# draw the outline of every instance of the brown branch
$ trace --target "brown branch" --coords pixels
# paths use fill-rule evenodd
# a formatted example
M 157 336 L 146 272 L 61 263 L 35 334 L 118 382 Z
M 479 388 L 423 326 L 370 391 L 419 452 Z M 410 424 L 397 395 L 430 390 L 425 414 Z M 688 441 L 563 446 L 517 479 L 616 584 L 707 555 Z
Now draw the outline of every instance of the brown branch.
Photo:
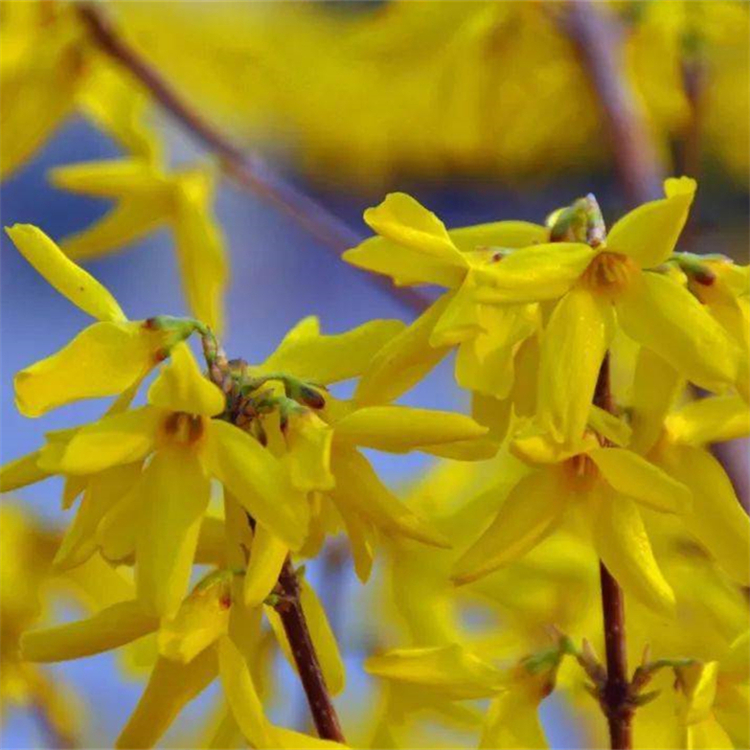
M 91 37 L 101 50 L 121 65 L 148 90 L 155 101 L 205 147 L 220 157 L 224 170 L 240 187 L 251 192 L 283 212 L 305 229 L 324 246 L 339 255 L 362 241 L 361 237 L 327 208 L 287 182 L 256 154 L 241 149 L 228 137 L 187 103 L 157 70 L 138 54 L 117 32 L 97 3 L 82 2 L 77 5 L 80 16 L 90 31 Z M 417 291 L 407 287 L 396 287 L 385 277 L 369 274 L 368 278 L 382 287 L 411 309 L 421 311 L 428 306 L 429 300 Z
M 610 739 L 610 745 L 613 750 L 629 750 L 632 746 L 632 729 L 633 707 L 628 673 L 624 599 L 622 589 L 601 560 L 600 562 L 600 579 L 606 658 L 606 681 L 601 692 L 600 700 L 607 716 Z M 601 366 L 594 396 L 594 405 L 613 414 L 614 406 L 610 383 L 610 358 L 607 352 Z M 603 445 L 611 444 L 604 438 L 599 439 Z
M 280 573 L 276 591 L 279 595 L 278 602 L 275 606 L 283 625 L 307 699 L 316 728 L 321 738 L 345 743 L 345 739 L 341 729 L 336 711 L 330 696 L 310 634 L 300 600 L 300 588 L 296 573 L 288 556 Z
M 624 52 L 624 31 L 614 12 L 601 3 L 594 3 L 589 0 L 577 0 L 565 4 L 563 22 L 589 76 L 605 121 L 616 169 L 627 201 L 631 204 L 638 204 L 660 197 L 663 174 L 663 166 L 636 95 L 622 71 L 625 67 Z

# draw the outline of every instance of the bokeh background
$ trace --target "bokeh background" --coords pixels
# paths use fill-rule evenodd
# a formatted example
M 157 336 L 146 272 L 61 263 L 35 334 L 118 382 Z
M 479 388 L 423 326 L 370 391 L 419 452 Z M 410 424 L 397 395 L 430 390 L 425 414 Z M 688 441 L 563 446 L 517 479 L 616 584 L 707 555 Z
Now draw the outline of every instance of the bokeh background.
M 260 152 L 272 167 L 365 237 L 362 211 L 393 189 L 411 193 L 452 227 L 509 218 L 542 221 L 549 211 L 594 191 L 609 222 L 634 203 L 619 166 L 618 146 L 588 65 L 562 15 L 569 4 L 508 2 L 330 3 L 131 2 L 110 4 L 128 38 L 196 108 L 243 146 Z M 617 71 L 645 130 L 654 175 L 690 173 L 701 185 L 682 249 L 726 254 L 746 263 L 748 248 L 748 64 L 750 31 L 747 2 L 667 2 L 607 4 L 624 36 L 616 56 Z M 215 207 L 231 259 L 225 346 L 232 355 L 260 362 L 296 320 L 315 313 L 325 332 L 339 332 L 378 316 L 412 320 L 416 312 L 361 273 L 339 261 L 336 254 L 264 200 L 222 178 Z M 59 348 L 87 323 L 84 315 L 55 293 L 2 236 L 0 257 L 1 411 L 0 453 L 3 463 L 34 449 L 45 432 L 98 417 L 101 404 L 75 404 L 37 420 L 24 419 L 14 409 L 12 379 L 18 369 Z M 119 157 L 119 146 L 79 114 L 64 121 L 36 157 L 1 185 L 2 224 L 25 222 L 40 225 L 54 239 L 83 228 L 107 211 L 109 204 L 53 189 L 45 177 L 51 166 Z M 88 264 L 89 270 L 110 288 L 130 318 L 187 313 L 169 233 L 163 231 Z M 143 686 L 137 674 L 125 674 L 111 654 L 49 668 L 87 703 L 86 745 L 107 745 L 135 703 Z M 368 596 L 348 569 L 326 564 L 334 555 L 312 566 L 350 665 L 347 690 L 340 702 L 345 723 L 359 714 L 367 682 L 359 665 L 368 636 Z M 154 105 L 147 117 L 163 139 L 173 166 L 212 158 L 176 120 Z M 468 399 L 452 382 L 452 361 L 445 362 L 405 399 L 408 403 L 467 411 Z M 3 502 L 22 502 L 51 530 L 63 524 L 59 481 L 49 480 Z M 3 747 L 44 747 L 49 740 L 33 710 L 11 710 L 4 715 Z M 580 736 L 563 706 L 551 701 L 542 710 L 553 747 L 576 747 Z M 286 696 L 274 709 L 275 718 L 303 727 L 304 702 L 288 667 L 278 665 Z M 431 463 L 415 455 L 375 460 L 386 481 L 397 488 Z M 190 744 L 188 725 L 169 733 L 167 745 Z M 77 613 L 69 601 L 54 601 L 54 617 L 72 617 Z M 195 718 L 211 704 L 207 694 L 185 713 Z M 743 481 L 742 445 L 734 448 L 735 476 Z

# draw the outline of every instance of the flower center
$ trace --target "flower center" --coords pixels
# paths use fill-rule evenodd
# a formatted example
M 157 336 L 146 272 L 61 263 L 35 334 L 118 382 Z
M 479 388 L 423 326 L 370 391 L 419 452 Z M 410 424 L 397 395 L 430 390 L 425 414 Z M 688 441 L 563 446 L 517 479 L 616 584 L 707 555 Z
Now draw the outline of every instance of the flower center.
M 583 281 L 593 290 L 604 293 L 620 292 L 627 287 L 636 269 L 635 265 L 630 258 L 622 254 L 605 251 L 595 256 L 583 273 Z
M 566 460 L 563 465 L 565 473 L 570 489 L 577 491 L 584 492 L 592 489 L 599 476 L 599 471 L 594 461 L 587 454 L 583 453 L 574 456 Z
M 188 445 L 198 442 L 205 432 L 205 418 L 201 416 L 190 414 L 183 412 L 175 412 L 168 415 L 162 425 L 164 435 L 170 442 Z

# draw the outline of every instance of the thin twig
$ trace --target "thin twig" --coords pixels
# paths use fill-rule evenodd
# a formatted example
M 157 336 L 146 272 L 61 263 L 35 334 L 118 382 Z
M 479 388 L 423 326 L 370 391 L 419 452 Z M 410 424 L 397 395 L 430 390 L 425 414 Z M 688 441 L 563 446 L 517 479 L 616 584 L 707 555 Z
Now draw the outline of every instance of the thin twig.
M 629 750 L 632 746 L 632 729 L 633 707 L 630 697 L 631 693 L 628 675 L 624 600 L 622 588 L 600 560 L 600 579 L 606 658 L 606 680 L 600 698 L 607 717 L 610 739 L 610 745 L 613 750 Z M 609 355 L 607 352 L 601 366 L 594 396 L 594 405 L 613 414 L 614 406 L 610 383 Z M 611 444 L 605 438 L 599 438 L 603 445 Z
M 300 589 L 298 577 L 288 556 L 279 576 L 277 590 L 279 594 L 278 603 L 274 606 L 281 619 L 310 708 L 311 713 L 320 738 L 346 743 L 336 711 L 330 696 L 310 634 L 300 600 Z
M 663 166 L 636 95 L 622 71 L 625 67 L 624 52 L 624 31 L 615 14 L 601 3 L 594 3 L 589 0 L 576 0 L 565 4 L 565 10 L 562 17 L 571 39 L 575 45 L 596 93 L 601 112 L 605 120 L 614 162 L 627 200 L 632 204 L 639 204 L 660 197 Z
M 149 91 L 154 100 L 204 146 L 220 157 L 225 172 L 241 187 L 251 192 L 283 212 L 305 229 L 323 245 L 338 255 L 361 242 L 363 238 L 324 206 L 296 188 L 278 174 L 260 156 L 242 149 L 185 101 L 157 70 L 146 61 L 121 37 L 98 5 L 90 2 L 80 2 L 78 12 L 99 48 L 122 66 Z M 430 300 L 412 288 L 395 286 L 385 277 L 368 273 L 368 278 L 385 288 L 403 304 L 416 311 L 423 311 L 428 305 Z

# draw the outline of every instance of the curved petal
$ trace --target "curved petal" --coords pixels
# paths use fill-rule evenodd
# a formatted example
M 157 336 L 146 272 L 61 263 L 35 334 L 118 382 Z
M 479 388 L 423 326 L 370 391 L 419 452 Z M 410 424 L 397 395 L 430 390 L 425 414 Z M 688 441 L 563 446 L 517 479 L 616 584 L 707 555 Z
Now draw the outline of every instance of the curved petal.
M 485 435 L 488 430 L 465 415 L 434 410 L 418 409 L 404 406 L 393 405 L 363 407 L 350 413 L 334 425 L 334 441 L 392 452 L 404 452 L 423 446 L 430 446 L 467 440 Z
M 482 268 L 479 275 L 480 285 L 476 297 L 481 302 L 501 304 L 513 302 L 524 303 L 555 299 L 563 295 L 571 289 L 599 251 L 583 243 L 550 243 L 530 246 L 507 254 L 497 263 Z
M 750 412 L 746 403 L 742 397 L 734 395 L 701 398 L 693 401 L 667 416 L 665 426 L 672 440 L 679 443 L 700 446 L 709 443 L 722 442 L 744 437 L 750 436 Z
M 336 484 L 330 469 L 330 454 L 334 430 L 314 413 L 307 411 L 300 414 L 290 414 L 285 433 L 288 450 L 282 459 L 288 469 L 292 484 L 300 491 L 329 490 Z
M 552 313 L 542 336 L 539 376 L 538 413 L 541 425 L 561 443 L 572 443 L 581 439 L 586 426 L 600 368 L 614 331 L 612 310 L 608 302 L 597 297 L 584 288 L 576 287 L 560 300 Z
M 485 720 L 479 745 L 480 750 L 508 748 L 543 749 L 549 747 L 538 716 L 539 704 L 544 696 L 541 691 L 533 692 L 523 685 L 517 687 L 512 685 L 508 689 L 491 702 Z
M 699 301 L 687 290 L 665 276 L 653 273 L 642 273 L 632 281 L 630 287 L 615 299 L 619 322 L 626 334 L 642 345 L 656 352 L 681 374 L 696 384 L 711 391 L 731 385 L 736 381 L 740 355 L 738 347 Z
M 266 717 L 251 675 L 244 658 L 241 653 L 228 637 L 224 637 L 219 640 L 218 651 L 219 673 L 226 698 L 235 719 L 247 741 L 254 747 L 263 748 L 279 747 L 279 743 L 269 722 Z
M 146 372 L 156 365 L 160 341 L 158 334 L 145 329 L 141 323 L 134 322 L 122 323 L 100 322 L 87 327 L 58 352 L 25 368 L 16 374 L 14 381 L 17 408 L 24 416 L 38 417 L 55 408 L 78 400 L 116 395 L 126 390 Z
M 469 271 L 458 290 L 451 296 L 450 301 L 440 317 L 436 322 L 429 339 L 430 345 L 435 348 L 454 345 L 462 341 L 469 340 L 485 330 L 480 319 L 480 306 L 476 301 L 476 280 L 473 272 Z
M 68 444 L 59 461 L 58 467 L 61 472 L 74 475 L 95 473 L 111 467 L 138 461 L 144 458 L 153 451 L 158 423 L 161 415 L 157 409 L 148 406 L 107 416 L 78 430 Z
M 415 320 L 412 324 L 389 340 L 372 357 L 364 371 L 355 391 L 354 399 L 356 403 L 364 405 L 389 402 L 399 397 L 424 377 L 449 352 L 449 347 L 432 347 L 429 341 L 434 327 L 453 297 L 450 293 L 442 296 Z
M 684 385 L 684 381 L 673 367 L 654 351 L 648 348 L 640 347 L 633 377 L 631 408 L 631 421 L 633 430 L 632 449 L 638 453 L 645 454 L 649 451 L 660 437 L 664 429 L 664 421 L 666 416 Z
M 325 385 L 350 379 L 367 371 L 380 349 L 402 333 L 406 326 L 399 320 L 374 320 L 340 334 L 328 335 L 319 334 L 316 318 L 315 325 L 301 328 L 301 323 L 287 335 L 273 354 L 257 369 L 262 372 L 283 371 L 309 382 Z
M 626 592 L 660 615 L 673 616 L 675 600 L 673 591 L 665 579 L 656 561 L 639 511 L 633 500 L 614 492 L 606 491 L 602 495 L 592 498 L 593 521 L 592 526 L 594 544 L 599 556 L 607 568 Z
M 28 631 L 21 636 L 20 647 L 24 660 L 35 662 L 56 662 L 82 658 L 117 648 L 157 629 L 159 625 L 158 618 L 147 613 L 138 601 L 125 601 L 106 607 L 88 619 L 47 628 Z
M 210 485 L 198 461 L 185 449 L 159 450 L 145 471 L 142 484 L 144 495 L 143 524 L 136 537 L 136 585 L 139 599 L 149 611 L 161 616 L 173 616 L 177 611 L 188 588 L 201 522 L 210 498 Z
M 68 258 L 52 240 L 37 227 L 27 224 L 17 224 L 12 227 L 6 228 L 6 232 L 21 253 L 36 270 L 58 291 L 75 305 L 88 314 L 101 321 L 125 322 L 127 318 L 111 293 L 93 277 Z
M 292 549 L 299 549 L 306 537 L 310 512 L 305 496 L 293 489 L 282 465 L 273 455 L 249 435 L 238 428 L 225 422 L 212 421 L 208 435 L 209 439 L 201 458 L 208 472 L 222 482 L 256 520 L 263 525 Z
M 256 524 L 249 558 L 244 579 L 244 598 L 246 607 L 256 607 L 263 603 L 277 583 L 280 571 L 288 554 L 288 547 L 279 539 L 260 524 Z
M 116 741 L 115 747 L 120 749 L 147 748 L 153 747 L 170 726 L 184 706 L 204 690 L 218 675 L 218 664 L 215 649 L 207 649 L 185 665 L 159 656 L 149 678 L 148 684 L 135 709 Z
M 0 467 L 0 492 L 9 492 L 41 481 L 51 476 L 52 473 L 38 466 L 40 451 L 36 451 L 9 462 Z
M 338 507 L 344 507 L 362 516 L 388 533 L 394 533 L 438 547 L 450 547 L 449 542 L 438 532 L 399 501 L 381 481 L 369 463 L 362 455 L 352 448 L 343 446 L 334 446 L 332 457 L 333 470 L 337 480 L 336 488 L 329 493 Z
M 540 469 L 522 478 L 507 495 L 493 521 L 480 537 L 455 563 L 451 577 L 454 583 L 461 585 L 475 580 L 522 557 L 549 535 L 560 521 L 568 503 L 568 495 L 554 470 Z
M 697 185 L 694 179 L 684 177 L 665 180 L 666 198 L 649 202 L 638 207 L 616 222 L 609 231 L 607 238 L 607 250 L 629 256 L 644 268 L 653 268 L 667 260 L 673 252 L 680 234 L 685 224 Z
M 221 413 L 225 407 L 225 394 L 202 374 L 194 357 L 187 343 L 181 341 L 171 349 L 169 363 L 163 367 L 148 391 L 148 401 L 151 405 L 163 408 L 168 411 L 202 415 L 210 417 Z
M 692 497 L 689 487 L 671 477 L 658 467 L 631 451 L 614 447 L 593 449 L 587 454 L 596 464 L 606 481 L 617 491 L 657 511 L 671 513 L 687 513 L 691 507 Z
M 750 519 L 737 498 L 731 482 L 718 461 L 707 451 L 687 445 L 671 447 L 665 454 L 663 465 L 674 477 L 691 488 L 693 496 L 692 512 L 683 519 L 687 528 L 709 551 L 726 571 L 743 586 L 750 585 Z
M 478 249 L 491 248 L 521 248 L 549 241 L 549 229 L 544 226 L 522 221 L 500 221 L 489 223 L 452 229 L 447 232 L 451 240 L 462 252 L 471 252 Z

